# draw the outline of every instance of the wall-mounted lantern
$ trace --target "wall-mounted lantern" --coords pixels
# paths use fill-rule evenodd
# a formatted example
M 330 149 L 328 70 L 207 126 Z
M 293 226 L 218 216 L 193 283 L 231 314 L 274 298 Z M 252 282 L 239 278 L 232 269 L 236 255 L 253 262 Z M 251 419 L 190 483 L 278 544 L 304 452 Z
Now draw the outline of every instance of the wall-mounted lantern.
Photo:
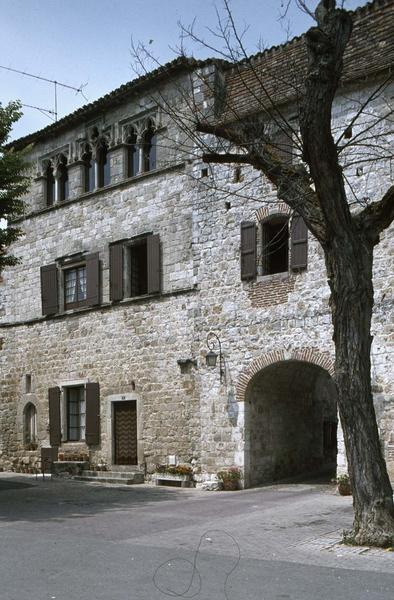
M 216 343 L 217 342 L 219 350 L 220 380 L 222 383 L 224 376 L 224 361 L 221 348 L 221 343 L 219 338 L 214 332 L 210 332 L 207 336 L 207 346 L 209 351 L 206 355 L 206 363 L 207 367 L 216 367 L 218 354 L 214 351 Z

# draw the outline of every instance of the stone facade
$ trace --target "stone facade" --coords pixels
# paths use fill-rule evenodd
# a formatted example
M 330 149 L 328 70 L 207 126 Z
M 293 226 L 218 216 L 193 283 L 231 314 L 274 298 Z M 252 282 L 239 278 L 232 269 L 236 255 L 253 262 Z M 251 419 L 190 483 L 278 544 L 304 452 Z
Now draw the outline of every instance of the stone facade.
M 329 297 L 322 250 L 309 233 L 307 269 L 263 275 L 260 268 L 256 281 L 240 280 L 240 223 L 255 222 L 258 230 L 262 222 L 273 215 L 291 216 L 286 206 L 276 200 L 274 188 L 251 169 L 242 167 L 242 177 L 231 168 L 215 167 L 206 174 L 203 163 L 182 151 L 184 137 L 169 114 L 161 108 L 165 101 L 173 107 L 182 106 L 184 90 L 198 71 L 189 66 L 190 76 L 173 69 L 139 89 L 121 90 L 106 98 L 104 109 L 85 108 L 85 114 L 37 134 L 30 154 L 35 178 L 27 201 L 28 209 L 20 224 L 26 234 L 11 248 L 22 263 L 4 272 L 1 284 L 0 465 L 7 469 L 35 463 L 41 446 L 50 446 L 48 388 L 58 388 L 61 393 L 61 427 L 64 435 L 67 422 L 66 389 L 96 381 L 100 387 L 100 441 L 89 446 L 83 441 L 62 441 L 59 452 L 88 452 L 91 464 L 115 464 L 114 409 L 117 402 L 137 403 L 137 463 L 149 476 L 157 464 L 173 460 L 193 465 L 198 481 L 216 481 L 215 475 L 220 469 L 237 464 L 244 472 L 246 485 L 313 469 L 323 455 L 323 424 L 336 422 L 331 320 L 328 303 Z M 391 364 L 393 348 L 393 274 L 394 251 L 391 228 L 383 234 L 375 255 L 375 306 L 373 326 L 373 381 L 379 430 L 390 473 L 394 477 L 394 390 Z M 110 244 L 152 235 L 160 235 L 161 292 L 112 301 L 110 287 Z M 98 304 L 65 310 L 63 288 L 59 286 L 59 307 L 55 314 L 42 316 L 40 267 L 57 263 L 60 275 L 66 260 L 79 259 L 98 252 L 100 273 L 100 296 Z M 127 177 L 126 128 L 150 118 L 155 123 L 157 150 L 156 168 Z M 110 166 L 110 184 L 89 192 L 84 192 L 82 151 L 93 134 L 107 137 Z M 45 206 L 45 167 L 61 153 L 68 158 L 69 199 Z M 362 173 L 353 169 L 350 179 L 353 189 L 376 200 L 393 180 L 392 166 L 386 160 L 374 172 Z M 221 340 L 224 372 L 205 366 L 208 333 L 215 332 Z M 343 127 L 355 110 L 345 90 L 334 102 L 334 127 Z M 37 450 L 26 443 L 26 404 L 35 405 Z M 338 469 L 347 469 L 340 428 L 338 432 Z M 373 85 L 352 88 L 358 99 L 368 97 Z M 377 112 L 394 93 L 393 86 L 373 106 Z M 220 177 L 221 192 L 214 182 Z M 208 61 L 205 72 L 214 68 Z

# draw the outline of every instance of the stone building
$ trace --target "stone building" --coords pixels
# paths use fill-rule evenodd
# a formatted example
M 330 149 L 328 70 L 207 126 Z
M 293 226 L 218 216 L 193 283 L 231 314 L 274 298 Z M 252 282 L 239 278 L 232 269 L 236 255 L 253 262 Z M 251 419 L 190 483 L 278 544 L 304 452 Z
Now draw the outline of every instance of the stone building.
M 92 465 L 104 463 L 111 469 L 125 468 L 151 474 L 157 463 L 192 463 L 198 480 L 208 480 L 224 467 L 240 465 L 246 486 L 322 469 L 346 469 L 343 443 L 337 421 L 329 296 L 322 251 L 299 218 L 278 200 L 270 183 L 247 167 L 207 168 L 191 150 L 192 143 L 173 116 L 187 110 L 185 99 L 190 92 L 203 110 L 218 109 L 223 91 L 237 101 L 240 113 L 251 105 L 242 88 L 249 72 L 220 61 L 181 59 L 135 80 L 40 131 L 14 142 L 15 147 L 29 147 L 33 178 L 25 215 L 17 221 L 25 233 L 11 248 L 21 264 L 4 272 L 1 286 L 0 465 L 7 469 L 34 464 L 42 447 L 55 447 L 61 454 L 87 454 Z M 345 77 L 334 105 L 334 130 L 346 128 L 357 107 L 386 77 L 394 57 L 392 1 L 378 0 L 355 12 L 354 34 L 346 56 Z M 392 368 L 393 336 L 393 249 L 390 230 L 385 232 L 376 251 L 373 362 L 373 382 L 378 423 L 390 473 L 394 477 L 394 405 Z M 298 39 L 253 57 L 253 65 L 261 69 L 276 101 L 291 119 L 295 109 L 291 98 L 271 76 L 292 57 L 302 57 L 302 40 Z M 348 178 L 354 192 L 377 200 L 393 180 L 393 165 L 387 159 L 368 169 L 350 168 Z M 382 114 L 394 97 L 394 85 L 387 83 L 370 105 L 374 114 Z M 207 340 L 219 358 L 215 367 L 206 366 Z M 372 37 L 381 52 L 367 52 Z

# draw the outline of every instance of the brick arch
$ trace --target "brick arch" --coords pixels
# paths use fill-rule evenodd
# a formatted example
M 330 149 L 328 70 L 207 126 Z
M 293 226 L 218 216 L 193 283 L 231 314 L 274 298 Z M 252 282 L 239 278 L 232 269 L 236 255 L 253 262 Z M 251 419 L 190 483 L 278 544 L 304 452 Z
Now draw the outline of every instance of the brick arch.
M 260 222 L 264 220 L 268 217 L 272 215 L 282 214 L 287 215 L 291 215 L 291 210 L 288 205 L 282 202 L 276 202 L 262 207 L 256 211 L 255 216 L 256 222 Z
M 236 395 L 237 401 L 245 401 L 245 395 L 247 387 L 252 377 L 265 368 L 272 364 L 285 361 L 294 360 L 311 363 L 316 365 L 324 369 L 332 376 L 334 375 L 334 361 L 329 352 L 322 352 L 314 348 L 307 347 L 298 349 L 288 350 L 276 350 L 268 352 L 253 360 L 246 369 L 241 372 L 236 388 Z

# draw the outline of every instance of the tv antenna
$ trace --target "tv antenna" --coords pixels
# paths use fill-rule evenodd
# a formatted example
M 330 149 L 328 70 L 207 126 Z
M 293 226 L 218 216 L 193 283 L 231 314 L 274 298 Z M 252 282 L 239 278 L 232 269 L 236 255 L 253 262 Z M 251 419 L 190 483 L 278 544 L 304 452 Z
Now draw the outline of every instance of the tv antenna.
M 53 84 L 54 88 L 54 110 L 44 108 L 22 103 L 22 107 L 23 106 L 35 109 L 41 112 L 56 122 L 58 118 L 58 107 L 57 94 L 58 86 L 65 88 L 70 89 L 76 92 L 76 94 L 81 94 L 84 99 L 88 102 L 88 100 L 83 91 L 87 84 L 82 84 L 78 87 L 72 86 L 61 82 L 23 71 L 6 66 L 0 65 L 0 68 L 8 71 L 16 73 L 39 80 L 49 83 Z

